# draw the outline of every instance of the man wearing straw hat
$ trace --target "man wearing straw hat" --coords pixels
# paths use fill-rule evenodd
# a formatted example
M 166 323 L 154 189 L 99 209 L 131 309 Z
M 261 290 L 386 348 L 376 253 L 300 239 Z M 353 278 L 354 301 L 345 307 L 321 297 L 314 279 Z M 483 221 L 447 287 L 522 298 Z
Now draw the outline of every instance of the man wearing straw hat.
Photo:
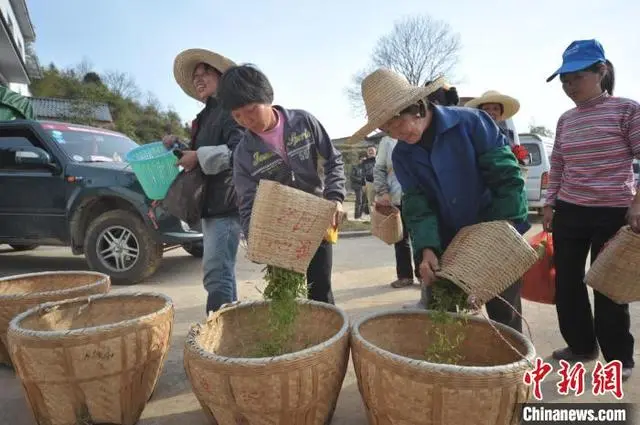
M 202 229 L 204 237 L 203 269 L 204 273 L 204 286 L 208 294 L 206 308 L 206 312 L 217 311 L 221 305 L 238 300 L 235 273 L 236 260 L 241 231 L 235 189 L 232 183 L 232 153 L 245 132 L 233 119 L 228 111 L 223 110 L 216 95 L 219 80 L 223 72 L 235 65 L 232 61 L 216 53 L 202 49 L 189 49 L 180 53 L 174 60 L 174 77 L 185 93 L 206 105 L 192 123 L 192 132 L 190 144 L 183 152 L 179 164 L 187 170 L 199 167 L 205 175 L 205 196 L 202 215 Z M 166 136 L 163 141 L 167 147 L 172 147 L 179 140 L 174 136 Z
M 403 77 L 388 69 L 377 69 L 362 81 L 362 94 L 369 121 L 351 137 L 350 143 L 358 142 L 377 128 L 398 141 L 391 158 L 394 170 L 403 190 L 402 208 L 411 238 L 422 281 L 428 288 L 436 279 L 435 274 L 439 267 L 438 259 L 460 229 L 476 223 L 495 220 L 508 220 L 523 234 L 530 227 L 526 221 L 528 210 L 525 183 L 518 164 L 505 137 L 487 113 L 467 108 L 439 106 L 425 100 L 445 83 L 441 77 L 424 87 L 413 86 Z M 496 297 L 485 305 L 491 319 L 522 332 L 520 285 L 516 283 L 500 294 L 511 306 Z M 519 312 L 514 313 L 512 306 Z

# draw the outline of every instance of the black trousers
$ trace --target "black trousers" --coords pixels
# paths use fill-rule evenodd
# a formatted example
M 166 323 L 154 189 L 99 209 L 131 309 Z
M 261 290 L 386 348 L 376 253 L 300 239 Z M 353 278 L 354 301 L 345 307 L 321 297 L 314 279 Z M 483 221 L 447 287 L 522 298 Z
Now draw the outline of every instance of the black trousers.
M 522 307 L 521 294 L 522 280 L 519 280 L 502 292 L 500 295 L 505 301 L 497 297 L 490 300 L 485 305 L 489 318 L 494 321 L 508 326 L 521 333 L 522 333 Z M 510 306 L 505 303 L 506 300 Z
M 557 200 L 552 226 L 554 249 L 554 262 L 556 269 L 556 307 L 561 334 L 574 354 L 590 354 L 599 346 L 606 361 L 619 360 L 626 367 L 633 367 L 634 339 L 630 332 L 630 321 L 629 306 L 617 304 L 594 289 L 594 308 L 593 315 L 588 295 L 588 291 L 584 279 L 587 254 L 591 251 L 592 264 L 603 246 L 626 222 L 626 208 L 598 207 L 584 207 Z
M 394 245 L 396 260 L 396 270 L 398 279 L 413 279 L 415 274 L 416 278 L 420 279 L 419 264 L 417 261 L 414 268 L 413 264 L 413 259 L 409 233 L 402 212 L 402 206 L 395 206 L 400 209 L 403 229 L 403 239 L 395 244 Z
M 333 245 L 323 240 L 311 261 L 307 270 L 308 299 L 327 303 L 331 304 L 335 304 L 332 289 L 331 277 L 332 273 L 332 261 Z
M 363 197 L 364 191 L 362 187 L 355 186 L 353 187 L 355 194 L 355 202 L 354 219 L 358 219 L 362 216 L 363 212 L 364 201 Z

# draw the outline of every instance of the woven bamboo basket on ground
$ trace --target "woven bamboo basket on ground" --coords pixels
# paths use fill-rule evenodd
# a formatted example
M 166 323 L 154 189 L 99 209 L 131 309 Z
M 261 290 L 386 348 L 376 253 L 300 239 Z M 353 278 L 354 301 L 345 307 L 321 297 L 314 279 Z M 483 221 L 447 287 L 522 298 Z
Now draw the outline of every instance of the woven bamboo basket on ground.
M 10 324 L 8 335 L 10 352 L 30 406 L 38 424 L 74 425 L 100 423 L 132 425 L 137 422 L 154 389 L 168 350 L 173 324 L 174 308 L 171 300 L 166 295 L 151 293 L 120 293 L 94 296 L 41 305 L 18 315 Z
M 24 274 L 0 278 L 0 363 L 11 366 L 11 361 L 7 349 L 6 333 L 10 322 L 16 315 L 42 303 L 105 293 L 109 292 L 111 280 L 109 276 L 101 273 L 84 271 L 55 271 Z
M 336 203 L 285 185 L 270 180 L 260 180 L 252 211 L 248 244 L 248 259 L 259 264 L 268 264 L 301 273 L 306 273 L 309 264 L 331 224 L 331 220 L 337 209 Z
M 254 424 L 293 425 L 324 425 L 330 423 L 345 375 L 349 356 L 349 319 L 344 311 L 332 305 L 306 300 L 299 300 L 299 318 L 296 325 L 293 351 L 289 354 L 274 357 L 260 358 L 251 357 L 257 345 L 268 337 L 265 325 L 268 320 L 268 304 L 263 301 L 236 304 L 222 309 L 212 315 L 206 323 L 192 326 L 186 341 L 184 355 L 184 365 L 194 392 L 211 423 L 219 425 Z
M 529 400 L 532 388 L 523 383 L 523 375 L 531 369 L 529 362 L 533 362 L 536 355 L 534 346 L 525 336 L 501 324 L 493 323 L 508 341 L 523 354 L 523 358 L 497 336 L 486 320 L 466 315 L 465 337 L 459 348 L 464 357 L 459 365 L 429 363 L 423 360 L 430 342 L 427 332 L 432 324 L 429 311 L 403 310 L 371 314 L 356 321 L 352 326 L 351 351 L 359 389 L 364 402 L 369 424 L 374 425 L 400 424 L 423 425 L 506 425 L 519 424 L 519 404 Z
M 379 206 L 372 207 L 371 222 L 372 229 L 371 234 L 389 245 L 395 244 L 403 239 L 403 227 L 399 209 L 394 206 L 383 207 Z
M 640 234 L 634 232 L 629 226 L 625 226 L 611 239 L 598 255 L 585 276 L 585 283 L 617 303 L 622 304 L 640 301 L 640 268 L 638 263 L 640 259 Z
M 437 276 L 451 281 L 472 297 L 480 307 L 513 284 L 525 274 L 538 260 L 538 254 L 518 231 L 506 221 L 491 221 L 465 227 L 458 232 L 441 257 L 440 266 Z

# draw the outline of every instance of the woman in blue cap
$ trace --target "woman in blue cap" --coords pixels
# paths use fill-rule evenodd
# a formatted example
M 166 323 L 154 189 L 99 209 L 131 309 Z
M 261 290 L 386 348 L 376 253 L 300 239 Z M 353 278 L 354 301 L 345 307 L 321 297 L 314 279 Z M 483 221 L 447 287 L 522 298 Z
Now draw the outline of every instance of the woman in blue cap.
M 412 242 L 414 255 L 423 285 L 430 287 L 435 280 L 435 273 L 439 267 L 438 257 L 442 254 L 459 230 L 466 226 L 491 220 L 509 220 L 524 234 L 530 227 L 527 221 L 528 209 L 525 185 L 518 163 L 510 148 L 507 140 L 488 113 L 477 109 L 441 106 L 424 100 L 444 85 L 444 79 L 437 79 L 425 87 L 412 86 L 403 76 L 386 69 L 378 69 L 362 81 L 362 94 L 369 122 L 351 137 L 351 143 L 361 140 L 376 129 L 380 129 L 398 141 L 392 153 L 392 162 L 395 174 L 402 187 L 402 209 Z M 521 317 L 514 313 L 512 306 L 520 312 L 520 283 L 516 282 L 500 294 L 511 306 L 496 297 L 486 304 L 489 317 L 518 331 L 522 330 Z
M 597 358 L 599 345 L 606 362 L 617 360 L 622 363 L 622 380 L 629 379 L 633 366 L 634 339 L 630 331 L 629 305 L 620 305 L 594 289 L 594 315 L 592 313 L 584 278 L 585 262 L 590 250 L 592 263 L 604 245 L 624 224 L 629 223 L 635 232 L 640 232 L 640 196 L 635 185 L 632 164 L 634 158 L 640 158 L 640 104 L 632 100 L 613 96 L 615 78 L 613 65 L 605 58 L 604 49 L 597 40 L 579 40 L 571 43 L 564 53 L 562 66 L 546 80 L 551 81 L 556 75 L 560 76 L 563 90 L 577 106 L 563 113 L 557 124 L 556 139 L 551 158 L 551 167 L 544 216 L 544 228 L 553 233 L 556 274 L 556 307 L 561 332 L 568 346 L 553 352 L 554 359 L 570 361 L 585 361 Z

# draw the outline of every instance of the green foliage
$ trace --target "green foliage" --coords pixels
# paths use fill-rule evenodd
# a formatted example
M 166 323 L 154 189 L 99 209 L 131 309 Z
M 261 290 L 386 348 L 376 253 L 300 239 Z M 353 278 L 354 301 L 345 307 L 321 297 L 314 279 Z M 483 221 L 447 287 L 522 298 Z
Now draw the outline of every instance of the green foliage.
M 97 125 L 92 113 L 92 104 L 107 104 L 114 120 L 115 130 L 123 133 L 139 143 L 145 143 L 160 139 L 168 133 L 187 139 L 189 135 L 187 126 L 183 124 L 177 113 L 171 110 L 163 111 L 158 103 L 153 97 L 144 103 L 137 99 L 139 91 L 133 80 L 125 74 L 113 70 L 102 75 L 90 69 L 90 65 L 84 63 L 75 68 L 60 69 L 52 63 L 47 67 L 42 68 L 42 78 L 33 81 L 30 87 L 33 97 L 48 97 L 74 100 L 71 115 L 63 119 L 78 124 Z
M 448 313 L 453 312 L 465 312 L 467 304 L 467 296 L 457 285 L 445 280 L 439 280 L 433 283 L 430 305 L 432 327 L 427 331 L 429 338 L 429 346 L 425 354 L 425 360 L 432 363 L 449 364 L 456 365 L 465 359 L 459 349 L 465 337 L 465 326 L 467 322 L 464 317 L 454 317 Z
M 295 323 L 298 313 L 297 297 L 307 297 L 306 275 L 273 266 L 267 266 L 265 270 L 265 280 L 267 284 L 263 295 L 265 299 L 270 301 L 269 310 L 269 338 L 258 347 L 255 357 L 270 357 L 284 354 L 290 351 L 290 347 L 295 331 Z

